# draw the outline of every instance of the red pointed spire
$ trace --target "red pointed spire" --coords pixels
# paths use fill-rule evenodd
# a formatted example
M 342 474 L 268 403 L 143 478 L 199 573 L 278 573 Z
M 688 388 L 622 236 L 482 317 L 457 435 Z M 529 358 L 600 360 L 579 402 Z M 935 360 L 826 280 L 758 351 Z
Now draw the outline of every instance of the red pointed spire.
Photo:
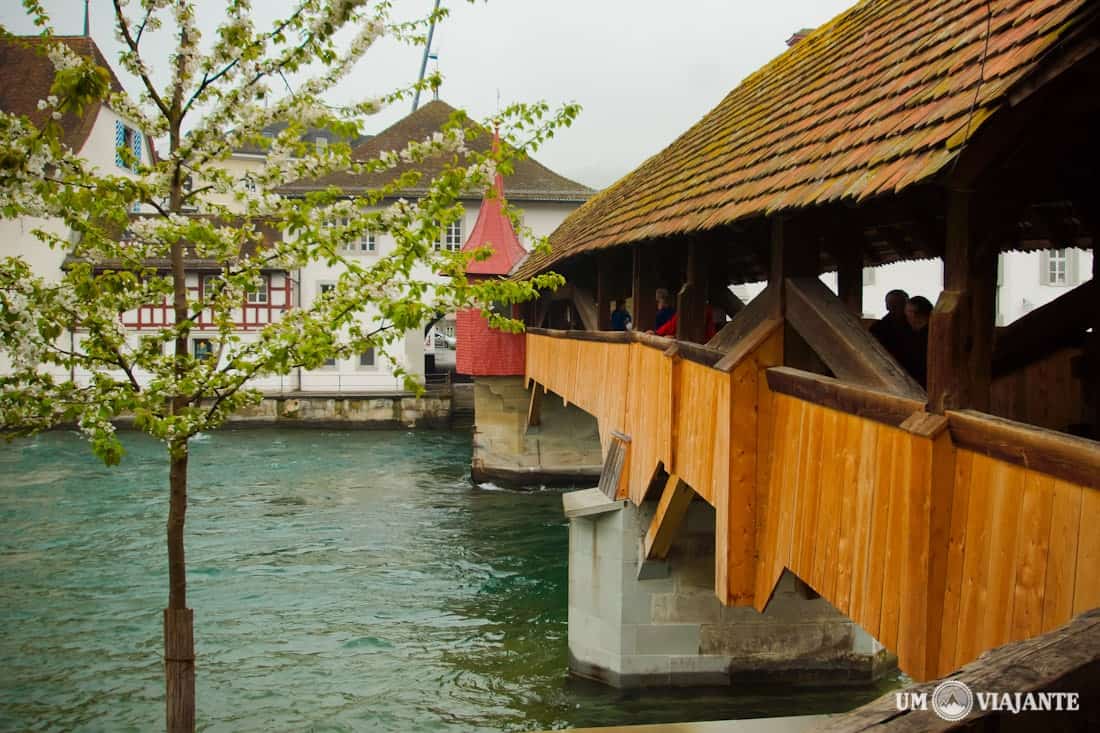
M 510 219 L 504 212 L 504 188 L 502 175 L 497 171 L 491 193 L 487 192 L 483 198 L 476 222 L 462 250 L 468 252 L 485 245 L 490 245 L 494 251 L 489 258 L 479 261 L 471 261 L 467 266 L 467 274 L 476 275 L 507 275 L 517 263 L 526 257 L 527 253 L 520 243 Z M 494 152 L 498 150 L 500 143 L 498 130 L 494 127 L 493 148 Z

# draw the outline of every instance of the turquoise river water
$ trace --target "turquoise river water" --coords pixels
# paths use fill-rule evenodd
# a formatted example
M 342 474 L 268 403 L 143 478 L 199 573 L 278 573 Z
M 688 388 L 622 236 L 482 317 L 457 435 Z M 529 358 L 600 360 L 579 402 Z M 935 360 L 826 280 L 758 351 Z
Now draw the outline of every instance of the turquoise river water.
M 624 693 L 567 677 L 567 529 L 557 492 L 518 493 L 472 487 L 468 479 L 469 435 L 444 432 L 349 432 L 254 430 L 202 435 L 193 446 L 188 530 L 189 602 L 196 614 L 198 715 L 202 731 L 493 731 L 818 713 L 845 710 L 874 697 L 881 691 L 783 692 Z M 126 435 L 127 455 L 120 467 L 106 468 L 95 460 L 77 434 L 56 432 L 0 447 L 0 730 L 152 731 L 163 728 L 160 610 L 166 601 L 166 469 L 161 445 L 136 434 Z

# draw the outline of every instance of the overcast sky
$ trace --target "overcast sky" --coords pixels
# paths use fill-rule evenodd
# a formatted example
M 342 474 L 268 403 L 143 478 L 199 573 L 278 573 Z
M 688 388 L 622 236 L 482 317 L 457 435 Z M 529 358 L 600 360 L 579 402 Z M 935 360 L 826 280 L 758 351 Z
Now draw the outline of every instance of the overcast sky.
M 657 152 L 719 102 L 740 80 L 786 49 L 784 41 L 798 28 L 818 26 L 851 5 L 855 0 L 673 0 L 491 0 L 472 3 L 450 0 L 453 14 L 436 29 L 434 46 L 444 80 L 440 98 L 482 120 L 494 114 L 499 96 L 502 103 L 543 99 L 554 105 L 573 100 L 584 106 L 579 120 L 535 155 L 540 161 L 560 173 L 594 187 L 605 187 Z M 334 101 L 378 94 L 414 80 L 419 68 L 421 50 L 386 44 L 370 51 Z M 98 45 L 113 61 L 118 49 L 113 30 L 113 10 L 111 0 L 92 0 L 91 32 Z M 83 0 L 45 0 L 58 33 L 79 34 L 82 30 Z M 14 33 L 34 32 L 15 0 L 0 0 L 0 22 Z M 255 0 L 260 21 L 285 15 L 293 0 Z M 211 31 L 224 10 L 222 0 L 198 0 L 203 27 Z M 408 113 L 411 107 L 404 105 L 374 117 L 367 132 L 376 132 Z M 429 13 L 433 0 L 395 0 L 402 15 Z M 128 90 L 138 91 L 132 79 L 122 77 Z

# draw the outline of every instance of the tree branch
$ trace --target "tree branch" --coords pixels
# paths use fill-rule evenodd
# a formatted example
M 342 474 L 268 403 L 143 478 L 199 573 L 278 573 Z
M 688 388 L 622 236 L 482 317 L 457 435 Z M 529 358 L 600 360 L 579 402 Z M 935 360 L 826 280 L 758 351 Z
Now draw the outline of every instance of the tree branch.
M 131 34 L 129 24 L 125 16 L 120 0 L 113 0 L 116 13 L 116 20 L 121 34 L 130 51 L 135 55 L 136 59 L 140 62 L 140 53 L 137 42 Z M 140 77 L 150 97 L 165 117 L 169 117 L 169 110 L 146 71 L 142 67 Z
M 206 73 L 195 91 L 184 106 L 182 111 L 185 115 L 197 101 L 204 91 L 237 66 L 244 55 L 243 51 L 237 57 L 220 70 L 212 75 Z M 269 40 L 284 30 L 305 11 L 305 6 L 300 6 L 297 10 L 270 32 L 260 37 L 264 41 Z M 247 46 L 245 50 L 259 46 L 261 42 L 259 38 Z

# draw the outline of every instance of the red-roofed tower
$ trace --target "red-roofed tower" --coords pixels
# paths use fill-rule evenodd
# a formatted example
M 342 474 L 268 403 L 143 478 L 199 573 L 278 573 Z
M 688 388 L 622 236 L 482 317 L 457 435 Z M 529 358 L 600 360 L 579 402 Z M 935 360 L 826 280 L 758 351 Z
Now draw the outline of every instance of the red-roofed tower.
M 525 340 L 523 334 L 506 333 L 490 328 L 487 319 L 475 308 L 456 313 L 456 370 L 460 373 L 475 376 L 502 376 L 523 375 L 525 367 Z M 491 247 L 492 253 L 487 259 L 469 262 L 466 275 L 472 280 L 506 276 L 528 254 L 519 242 L 511 221 L 504 211 L 503 177 L 497 173 L 492 191 L 483 198 L 476 222 L 462 249 L 466 253 L 484 246 Z M 499 143 L 499 138 L 494 131 L 494 149 Z

